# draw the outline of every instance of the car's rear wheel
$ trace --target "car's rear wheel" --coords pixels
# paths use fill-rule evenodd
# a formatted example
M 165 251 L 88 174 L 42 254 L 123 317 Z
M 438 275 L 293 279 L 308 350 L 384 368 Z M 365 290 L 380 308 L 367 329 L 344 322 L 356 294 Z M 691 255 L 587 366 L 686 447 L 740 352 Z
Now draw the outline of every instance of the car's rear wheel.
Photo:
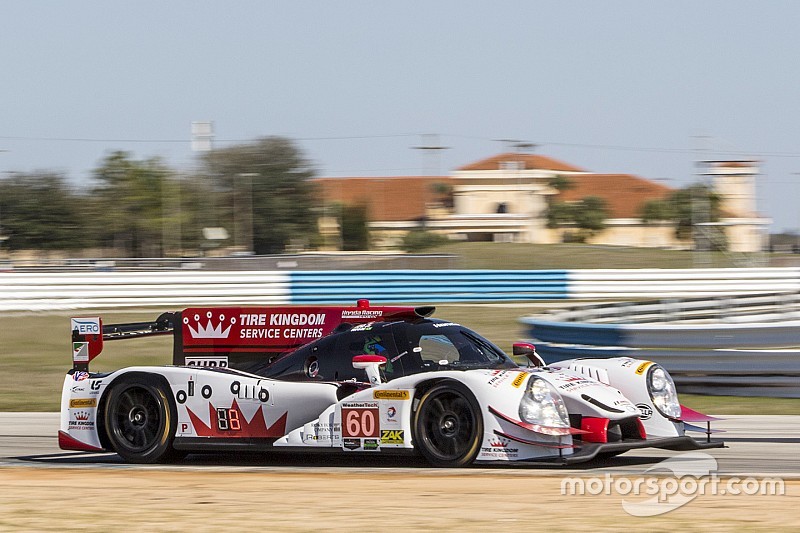
M 414 446 L 432 465 L 444 467 L 461 467 L 472 463 L 479 453 L 483 432 L 483 422 L 479 406 L 472 393 L 462 384 L 454 381 L 439 384 L 429 390 L 422 396 L 414 417 Z
M 176 410 L 172 404 L 167 385 L 153 376 L 142 376 L 123 376 L 113 385 L 106 403 L 104 422 L 108 438 L 114 450 L 126 461 L 137 463 L 154 463 L 177 459 L 181 454 L 172 449 L 177 420 Z

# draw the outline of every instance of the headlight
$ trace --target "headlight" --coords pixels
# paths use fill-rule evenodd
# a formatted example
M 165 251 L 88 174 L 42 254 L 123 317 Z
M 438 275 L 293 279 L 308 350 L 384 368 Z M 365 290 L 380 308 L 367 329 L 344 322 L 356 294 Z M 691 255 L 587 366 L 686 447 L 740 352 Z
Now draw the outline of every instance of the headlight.
M 527 387 L 519 406 L 519 415 L 521 420 L 528 423 L 549 427 L 569 428 L 569 418 L 566 408 L 560 395 L 550 383 L 538 377 L 530 377 Z
M 648 390 L 653 404 L 662 415 L 668 418 L 676 419 L 680 418 L 681 413 L 681 409 L 674 382 L 668 372 L 658 365 L 653 365 L 648 372 L 647 381 Z

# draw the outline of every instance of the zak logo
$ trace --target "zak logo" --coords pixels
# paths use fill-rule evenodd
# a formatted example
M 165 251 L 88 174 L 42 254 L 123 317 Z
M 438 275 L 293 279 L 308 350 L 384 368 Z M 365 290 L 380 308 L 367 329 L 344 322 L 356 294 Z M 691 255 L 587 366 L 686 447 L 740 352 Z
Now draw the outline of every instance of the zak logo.
M 395 444 L 399 445 L 404 443 L 404 430 L 381 430 L 381 444 Z
M 208 311 L 205 316 L 206 322 L 205 326 L 201 322 L 201 316 L 196 313 L 193 317 L 193 321 L 186 317 L 183 318 L 183 322 L 188 328 L 192 337 L 196 339 L 228 339 L 232 325 L 236 323 L 236 318 L 234 317 L 227 319 L 224 314 L 220 314 L 218 318 L 218 322 L 215 326 L 212 321 L 213 315 L 212 311 Z M 223 329 L 226 321 L 228 322 L 227 328 Z

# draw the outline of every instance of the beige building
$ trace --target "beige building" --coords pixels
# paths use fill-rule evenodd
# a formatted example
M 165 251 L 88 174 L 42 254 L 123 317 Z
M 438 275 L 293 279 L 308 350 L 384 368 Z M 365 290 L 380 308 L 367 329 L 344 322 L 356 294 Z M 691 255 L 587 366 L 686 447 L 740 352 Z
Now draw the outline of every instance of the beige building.
M 548 243 L 563 242 L 565 235 L 576 230 L 567 226 L 554 229 L 547 228 L 546 212 L 551 202 L 576 202 L 590 196 L 603 198 L 609 211 L 605 229 L 593 235 L 587 242 L 595 244 L 648 247 L 691 248 L 691 242 L 676 240 L 672 223 L 663 221 L 646 224 L 641 220 L 642 208 L 647 201 L 666 199 L 674 190 L 661 184 L 628 174 L 597 174 L 545 156 L 531 154 L 503 153 L 456 169 L 450 176 L 430 177 L 344 178 L 322 178 L 317 180 L 326 204 L 367 205 L 374 246 L 381 248 L 396 247 L 409 230 L 424 229 L 443 234 L 454 240 Z M 757 163 L 749 161 L 706 162 L 706 172 L 721 200 L 724 217 L 713 225 L 723 226 L 732 252 L 755 252 L 762 248 L 769 222 L 755 213 L 755 177 L 758 173 Z M 553 187 L 562 177 L 569 181 L 570 188 L 559 190 Z M 336 230 L 328 221 L 328 231 Z

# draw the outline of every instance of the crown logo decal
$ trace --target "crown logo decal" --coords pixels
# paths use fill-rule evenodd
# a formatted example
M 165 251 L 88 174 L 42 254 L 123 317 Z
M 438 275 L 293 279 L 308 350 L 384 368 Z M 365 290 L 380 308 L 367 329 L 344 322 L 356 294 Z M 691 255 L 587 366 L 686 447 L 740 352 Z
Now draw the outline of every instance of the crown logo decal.
M 232 326 L 235 322 L 235 318 L 230 319 L 226 329 L 222 329 L 227 317 L 223 314 L 219 315 L 219 321 L 215 326 L 212 321 L 212 312 L 207 312 L 206 317 L 207 321 L 205 325 L 200 322 L 201 318 L 198 314 L 193 315 L 196 323 L 196 330 L 189 322 L 189 318 L 185 317 L 183 321 L 187 326 L 191 334 L 192 338 L 199 339 L 226 339 L 230 332 Z
M 76 420 L 80 421 L 84 421 L 88 420 L 90 415 L 87 411 L 79 411 L 74 414 Z
M 504 448 L 508 447 L 509 441 L 503 440 L 495 440 L 490 442 L 490 446 L 496 448 Z

